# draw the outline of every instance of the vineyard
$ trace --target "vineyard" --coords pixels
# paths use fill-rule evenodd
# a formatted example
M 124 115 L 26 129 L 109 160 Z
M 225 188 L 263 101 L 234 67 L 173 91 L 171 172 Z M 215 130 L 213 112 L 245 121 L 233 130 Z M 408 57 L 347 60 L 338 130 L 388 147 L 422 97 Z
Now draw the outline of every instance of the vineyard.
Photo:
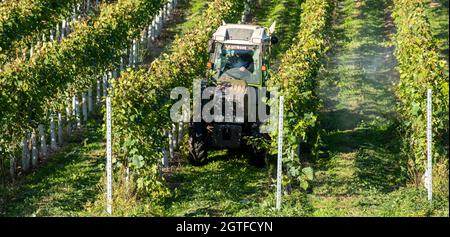
M 448 0 L 50 0 L 2 0 L 0 4 L 0 216 L 303 216 L 449 216 L 449 83 Z M 269 108 L 269 120 L 237 124 L 226 119 L 227 109 L 206 103 L 208 89 L 213 84 L 213 94 L 226 88 L 238 94 L 245 90 L 245 120 L 251 117 L 251 91 L 255 90 L 258 96 L 270 94 L 255 106 L 260 117 L 262 108 Z M 225 113 L 225 122 L 196 121 L 196 111 L 201 111 L 199 117 L 212 112 Z M 230 58 L 250 54 L 251 66 L 228 68 Z M 232 104 L 232 117 L 237 120 L 239 104 Z M 177 121 L 173 116 L 181 111 L 183 115 Z M 187 101 L 178 111 L 173 108 Z

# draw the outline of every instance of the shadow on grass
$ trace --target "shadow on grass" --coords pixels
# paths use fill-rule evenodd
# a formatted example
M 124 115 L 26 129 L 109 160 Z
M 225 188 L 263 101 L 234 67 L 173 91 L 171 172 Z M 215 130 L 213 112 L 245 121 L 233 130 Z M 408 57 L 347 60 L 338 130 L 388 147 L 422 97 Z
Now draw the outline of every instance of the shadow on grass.
M 222 154 L 212 158 L 213 161 L 202 167 L 195 167 L 189 166 L 175 172 L 167 181 L 178 186 L 176 196 L 166 201 L 166 209 L 171 209 L 172 215 L 193 216 L 217 216 L 230 215 L 244 208 L 251 202 L 257 202 L 264 189 L 267 180 L 265 171 L 250 166 L 245 159 L 236 159 L 236 157 L 229 158 L 227 154 Z
M 98 194 L 97 184 L 102 174 L 103 167 L 103 157 L 102 153 L 95 154 L 88 154 L 89 152 L 101 149 L 101 145 L 97 143 L 86 145 L 72 143 L 66 145 L 65 149 L 50 157 L 47 162 L 21 180 L 10 188 L 6 194 L 8 196 L 6 205 L 0 209 L 0 216 L 70 216 L 77 215 L 76 213 L 83 210 L 84 204 L 95 199 Z

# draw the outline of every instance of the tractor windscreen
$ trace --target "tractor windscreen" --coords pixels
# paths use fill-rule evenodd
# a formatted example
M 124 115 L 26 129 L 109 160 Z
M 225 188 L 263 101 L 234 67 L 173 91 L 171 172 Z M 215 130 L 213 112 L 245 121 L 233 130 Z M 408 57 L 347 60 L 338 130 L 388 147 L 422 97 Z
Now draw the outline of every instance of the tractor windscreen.
M 248 83 L 254 84 L 259 83 L 258 72 L 258 59 L 257 55 L 259 55 L 254 46 L 225 45 L 220 49 L 220 53 L 217 55 L 216 62 L 217 68 L 219 72 L 219 77 L 227 76 L 236 79 L 244 80 Z

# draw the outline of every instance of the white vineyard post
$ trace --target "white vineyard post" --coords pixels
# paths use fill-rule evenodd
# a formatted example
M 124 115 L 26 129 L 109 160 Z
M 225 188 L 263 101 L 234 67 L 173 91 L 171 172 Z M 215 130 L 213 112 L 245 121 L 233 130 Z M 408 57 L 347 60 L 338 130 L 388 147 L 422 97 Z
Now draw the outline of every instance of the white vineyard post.
M 37 166 L 38 152 L 36 141 L 36 133 L 34 130 L 31 135 L 32 154 L 32 156 L 31 163 L 33 168 L 35 168 Z
M 167 1 L 166 8 L 167 20 L 168 20 L 171 13 L 171 7 L 172 5 L 170 0 L 168 3 Z
M 71 134 L 72 125 L 71 124 L 71 119 L 70 117 L 71 113 L 69 105 L 66 108 L 66 112 L 67 128 L 67 137 L 70 138 Z
M 74 96 L 76 95 L 72 96 L 72 116 L 76 116 L 76 96 Z
M 101 84 L 99 80 L 97 80 L 96 96 L 97 102 L 97 106 L 100 106 L 101 104 Z
M 164 15 L 164 6 L 163 9 L 162 8 L 159 12 L 160 17 L 159 20 L 159 30 L 158 34 L 160 34 L 161 33 L 165 18 Z
M 125 175 L 125 185 L 126 193 L 128 193 L 129 185 L 128 186 L 129 182 L 130 174 L 129 166 L 127 165 L 126 164 Z
M 54 36 L 53 29 L 50 29 L 50 41 L 53 42 L 54 40 Z
M 142 33 L 140 40 L 140 46 L 144 47 L 145 50 L 146 44 L 145 46 L 144 42 L 148 37 L 148 32 L 147 27 L 145 27 Z
M 103 76 L 103 97 L 106 97 L 107 95 L 107 76 L 106 72 Z
M 63 20 L 61 26 L 61 39 L 62 41 L 65 36 L 66 32 L 65 33 L 66 22 L 67 21 Z
M 35 49 L 36 47 L 36 52 L 40 52 L 41 46 L 40 45 L 40 41 L 37 41 L 36 45 Z
M 165 4 L 160 10 L 159 12 L 160 16 L 160 31 L 161 33 L 164 24 L 165 18 Z
M 93 108 L 92 93 L 92 89 L 90 86 L 88 89 L 88 112 L 92 112 Z
M 60 33 L 59 24 L 56 24 L 55 37 L 58 42 L 60 41 Z
M 112 147 L 111 128 L 112 124 L 111 117 L 111 101 L 110 97 L 106 97 L 106 134 L 107 138 L 106 151 L 107 158 L 106 167 L 107 181 L 106 179 L 107 191 L 107 197 L 106 210 L 109 215 L 113 214 L 112 213 Z
M 81 123 L 80 108 L 79 100 L 78 100 L 77 96 L 74 96 L 75 100 L 75 117 L 77 125 L 77 128 L 80 128 L 81 127 Z
M 156 15 L 154 23 L 155 23 L 154 30 L 155 28 L 154 37 L 156 38 L 159 34 L 159 28 L 160 30 L 159 22 L 159 18 L 160 18 L 159 14 L 157 15 Z
M 87 100 L 86 93 L 82 92 L 82 105 L 83 121 L 85 122 L 87 121 L 88 115 Z
M 78 5 L 75 5 L 73 9 L 73 13 L 71 17 L 71 22 L 75 21 L 76 17 L 76 16 Z
M 110 80 L 111 80 L 113 76 L 112 71 L 109 71 L 107 74 L 106 83 L 106 87 L 105 85 L 106 89 L 106 93 L 105 96 L 109 95 L 108 94 L 107 88 L 108 89 L 110 85 Z
M 122 58 L 121 56 L 120 61 L 119 71 L 122 72 L 124 68 L 123 65 L 124 67 L 123 62 L 123 56 Z
M 135 39 L 133 39 L 132 44 L 132 52 L 131 56 L 132 60 L 132 68 L 136 68 L 137 64 L 137 44 Z
M 61 147 L 63 144 L 63 125 L 62 114 L 60 113 L 58 113 L 58 142 Z
M 178 148 L 179 148 L 183 140 L 184 134 L 184 125 L 183 121 L 180 121 L 178 125 L 178 143 L 177 141 Z
M 178 132 L 177 126 L 178 124 L 177 123 L 173 123 L 172 126 L 172 135 L 173 147 L 173 151 L 177 149 L 178 145 L 178 135 L 177 130 Z M 171 157 L 172 159 L 173 157 L 173 152 Z
M 156 33 L 155 34 L 156 30 L 156 23 L 155 19 L 154 19 L 151 24 L 151 32 L 150 36 L 151 38 L 150 40 L 151 42 L 155 40 L 156 36 L 155 37 Z
M 432 89 L 428 89 L 427 96 L 427 135 L 426 133 L 427 139 L 427 169 L 426 173 L 427 173 L 426 177 L 427 177 L 426 181 L 428 201 L 432 202 L 432 189 L 433 191 L 432 182 L 432 130 Z
M 11 155 L 10 158 L 10 174 L 11 180 L 14 184 L 15 178 L 16 163 L 15 159 L 13 155 Z M 1 156 L 0 158 L 1 160 Z
M 140 64 L 140 47 L 141 45 L 139 40 L 135 40 L 135 46 L 136 44 L 135 49 L 136 49 L 135 56 L 135 62 L 137 68 Z
M 162 163 L 163 167 L 168 167 L 168 156 L 166 148 L 163 148 L 162 153 L 163 151 Z
M 172 159 L 173 159 L 174 145 L 174 139 L 173 141 L 174 133 L 173 135 L 172 130 L 168 130 L 167 133 L 168 133 L 169 149 L 169 158 Z
M 25 172 L 29 170 L 29 137 L 30 136 L 26 135 L 22 142 L 22 170 Z
M 41 149 L 41 153 L 43 160 L 46 160 L 47 158 L 47 146 L 46 142 L 45 135 L 44 125 L 42 124 L 41 123 L 38 127 L 39 129 L 39 133 Z
M 55 125 L 53 113 L 50 118 L 50 130 L 51 144 L 51 148 L 52 150 L 56 150 L 57 148 L 57 143 L 56 136 Z
M 281 188 L 282 168 L 282 158 L 283 130 L 283 119 L 284 107 L 283 109 L 284 103 L 284 97 L 280 95 L 279 110 L 278 133 L 278 147 L 277 168 L 277 176 L 276 197 L 276 209 L 280 209 L 281 205 Z
M 119 69 L 114 69 L 112 72 L 112 79 L 116 79 L 119 78 L 120 73 Z M 110 81 L 110 87 L 112 83 Z

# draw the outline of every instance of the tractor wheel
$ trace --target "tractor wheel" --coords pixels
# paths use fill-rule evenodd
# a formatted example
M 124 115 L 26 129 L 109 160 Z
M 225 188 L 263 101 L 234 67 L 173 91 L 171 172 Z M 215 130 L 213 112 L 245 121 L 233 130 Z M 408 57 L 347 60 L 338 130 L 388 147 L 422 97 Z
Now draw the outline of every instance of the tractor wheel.
M 255 167 L 260 168 L 264 168 L 266 165 L 267 152 L 263 149 L 256 149 L 246 144 L 242 144 L 242 149 L 246 154 L 248 158 L 249 164 Z
M 200 166 L 205 164 L 207 159 L 207 146 L 206 141 L 207 131 L 204 123 L 192 123 L 192 124 L 189 131 L 189 149 L 190 153 L 189 160 L 190 164 L 194 165 L 195 166 Z
M 266 151 L 262 150 L 252 150 L 252 152 L 250 152 L 249 162 L 250 164 L 251 165 L 258 168 L 264 168 L 266 165 L 266 158 L 267 154 Z

